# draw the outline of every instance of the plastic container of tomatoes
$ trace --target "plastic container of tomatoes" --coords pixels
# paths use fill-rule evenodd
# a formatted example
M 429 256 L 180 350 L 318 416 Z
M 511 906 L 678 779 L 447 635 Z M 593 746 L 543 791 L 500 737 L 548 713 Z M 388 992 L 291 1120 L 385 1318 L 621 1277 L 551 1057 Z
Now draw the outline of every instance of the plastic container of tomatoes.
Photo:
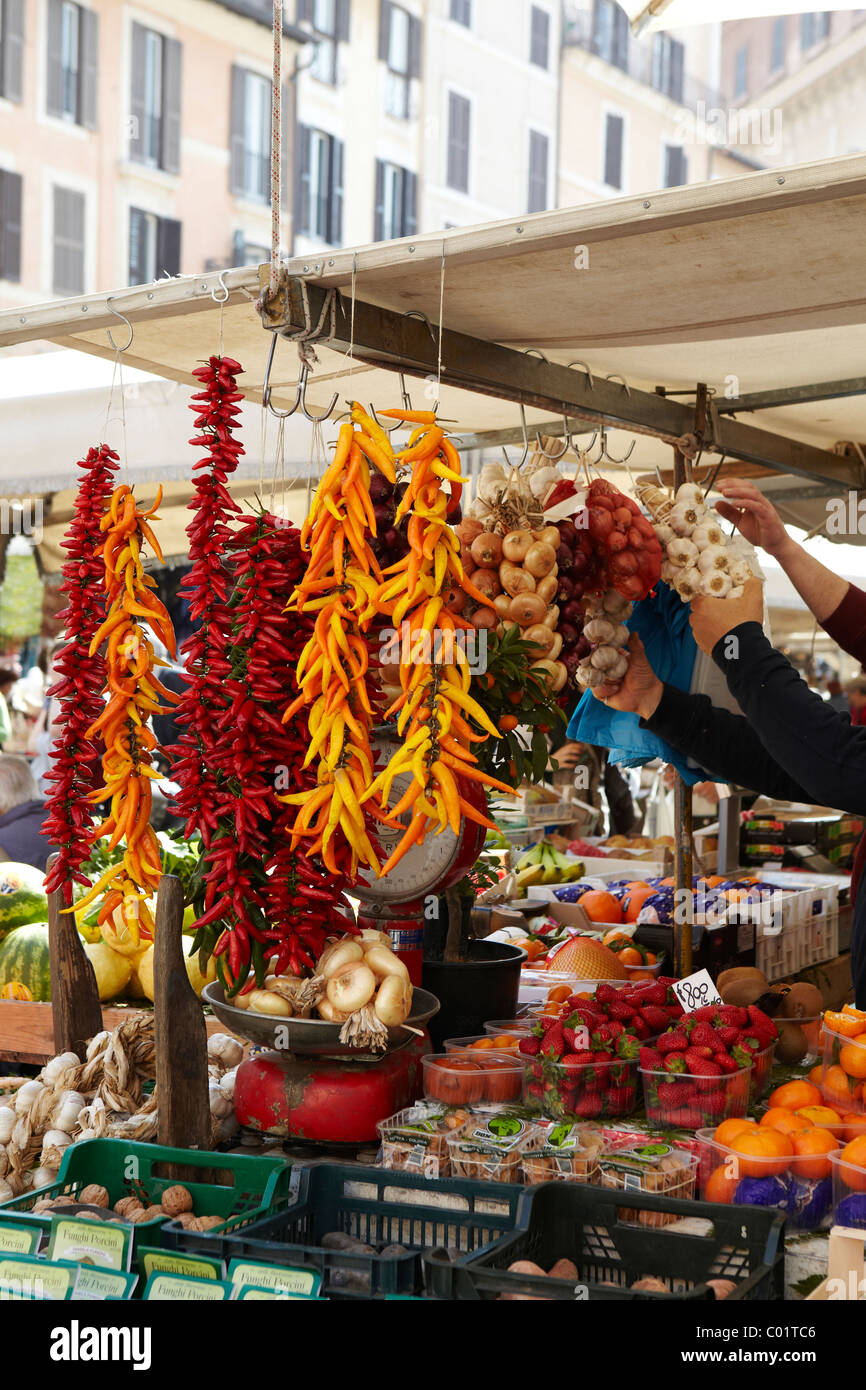
M 829 1155 L 832 1172 L 833 1221 L 836 1225 L 866 1230 L 866 1138 L 858 1142 L 859 1147 L 853 1150 L 850 1143 L 838 1153 Z M 848 1161 L 853 1154 L 857 1156 L 858 1162 Z
M 542 1146 L 543 1137 L 539 1127 L 518 1115 L 504 1111 L 474 1115 L 471 1121 L 447 1140 L 452 1177 L 469 1178 L 477 1180 L 506 1183 L 518 1183 L 522 1181 L 524 1156 L 527 1150 L 537 1150 Z
M 531 1031 L 527 1029 L 524 1034 L 496 1035 L 486 1034 L 457 1038 L 445 1039 L 442 1045 L 444 1051 L 449 1053 L 458 1052 L 479 1053 L 483 1054 L 491 1051 L 509 1053 L 517 1051 L 522 1036 L 529 1036 Z
M 557 1062 L 538 1053 L 534 1058 L 524 1058 L 525 1070 L 524 1104 L 530 1111 L 555 1119 L 604 1120 L 625 1117 L 633 1113 L 638 1099 L 638 1062 L 620 1059 L 580 1065 L 567 1059 Z
M 488 1050 L 478 1050 L 476 1054 L 446 1052 L 441 1054 L 430 1054 L 422 1058 L 424 1092 L 426 1098 L 450 1106 L 462 1106 L 489 1103 L 505 1103 L 519 1100 L 523 1091 L 524 1060 L 510 1053 Z
M 833 1205 L 833 1168 L 838 1152 L 821 1152 L 783 1155 L 754 1152 L 746 1154 L 714 1138 L 714 1129 L 698 1130 L 700 1195 L 703 1201 L 766 1208 L 776 1207 L 784 1213 L 789 1226 L 801 1230 L 817 1230 L 828 1223 Z M 759 1125 L 747 1131 L 753 1146 L 760 1147 L 765 1127 Z
M 751 1065 L 719 1077 L 641 1069 L 647 1121 L 651 1125 L 696 1131 L 706 1127 L 716 1127 L 723 1119 L 745 1116 L 750 1102 Z
M 467 1108 L 447 1108 L 431 1102 L 419 1102 L 378 1123 L 377 1128 L 380 1140 L 379 1165 L 394 1170 L 416 1173 L 424 1179 L 450 1177 L 450 1165 L 447 1140 L 462 1129 L 472 1118 L 472 1112 Z
M 824 1022 L 824 1044 L 820 1087 L 826 1104 L 840 1111 L 847 1109 L 847 1113 L 866 1112 L 866 1033 L 853 1037 L 848 1037 L 830 1030 Z

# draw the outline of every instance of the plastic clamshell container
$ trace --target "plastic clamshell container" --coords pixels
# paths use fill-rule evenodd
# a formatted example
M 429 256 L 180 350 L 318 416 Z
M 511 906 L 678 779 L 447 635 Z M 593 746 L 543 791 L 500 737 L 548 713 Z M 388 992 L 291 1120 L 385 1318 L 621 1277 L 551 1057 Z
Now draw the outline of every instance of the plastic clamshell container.
M 515 1034 L 518 1038 L 531 1034 L 534 1023 L 539 1015 L 534 1012 L 518 1019 L 504 1020 L 496 1020 L 485 1022 L 484 1027 L 485 1035 L 496 1036 L 507 1034 Z
M 377 1124 L 380 1141 L 379 1165 L 392 1170 L 413 1173 L 424 1178 L 443 1178 L 451 1175 L 447 1140 L 469 1122 L 472 1116 L 470 1109 L 452 1108 L 425 1102 L 421 1102 L 398 1113 Z
M 713 1128 L 697 1131 L 700 1148 L 699 1191 L 703 1200 L 729 1203 L 751 1207 L 778 1208 L 785 1216 L 789 1226 L 799 1230 L 817 1230 L 827 1223 L 832 1208 L 833 1188 L 831 1176 L 833 1153 L 766 1157 L 742 1154 L 715 1139 Z
M 453 1052 L 426 1055 L 422 1060 L 424 1090 L 426 1099 L 436 1101 L 448 1106 L 469 1106 L 481 1103 L 503 1103 L 520 1099 L 523 1087 L 524 1060 L 514 1053 L 479 1049 L 471 1055 L 456 1056 Z
M 627 966 L 625 967 L 628 972 L 628 981 L 619 983 L 628 983 L 642 979 L 653 979 L 660 973 L 663 961 L 659 960 L 652 964 L 645 964 L 638 966 Z
M 806 1065 L 811 1066 L 823 1058 L 823 1046 L 820 1040 L 822 1015 L 808 1017 L 792 1019 L 776 1017 L 775 1021 L 780 1030 L 780 1036 L 776 1043 L 776 1055 L 778 1060 L 786 1065 Z M 806 1049 L 798 1053 L 792 1050 L 796 1044 Z M 799 1028 L 802 1034 L 802 1039 L 793 1031 Z M 786 1041 L 787 1033 L 787 1051 L 781 1050 Z
M 651 1194 L 678 1199 L 694 1198 L 698 1164 L 697 1156 L 664 1140 L 649 1140 L 642 1142 L 637 1139 L 609 1146 L 601 1161 L 600 1186 L 627 1193 Z M 648 1211 L 644 1209 L 619 1209 L 619 1220 L 634 1220 L 636 1224 L 657 1227 L 671 1223 L 675 1218 L 668 1213 Z
M 521 973 L 519 995 L 519 1002 L 544 1005 L 552 989 L 560 985 L 567 985 L 573 994 L 584 994 L 591 997 L 599 984 L 607 983 L 616 988 L 623 988 L 630 982 L 625 978 L 608 980 L 588 979 L 553 970 L 528 969 L 524 968 Z
M 841 1154 L 831 1154 L 833 1210 L 833 1220 L 835 1225 L 866 1230 L 866 1167 L 857 1165 L 842 1159 Z
M 458 1133 L 447 1140 L 452 1176 L 490 1182 L 513 1183 L 521 1181 L 524 1152 L 528 1146 L 534 1148 L 540 1146 L 541 1138 L 537 1126 L 514 1114 L 499 1113 L 477 1116 Z
M 844 1103 L 844 1097 L 840 1098 L 839 1089 L 831 1085 L 831 1080 L 842 1083 L 842 1077 L 835 1070 L 832 1078 L 827 1077 L 831 1068 L 840 1068 L 845 1075 L 850 1093 L 850 1102 L 846 1105 L 849 1113 L 866 1111 L 866 1101 L 864 1095 L 866 1072 L 866 1031 L 857 1037 L 849 1038 L 828 1029 L 825 1024 L 821 1087 L 825 1104 L 839 1111 Z
M 606 1142 L 597 1127 L 591 1124 L 575 1124 L 571 1122 L 538 1121 L 533 1124 L 532 1142 L 523 1149 L 521 1167 L 523 1180 L 531 1186 L 554 1181 L 570 1181 L 595 1184 L 599 1181 L 601 1159 L 607 1147 Z
M 634 1112 L 638 1098 L 638 1062 L 634 1060 L 605 1061 L 574 1066 L 544 1058 L 539 1054 L 532 1058 L 524 1057 L 526 1072 L 524 1103 L 528 1109 L 554 1119 L 604 1120 L 629 1116 Z
M 750 1083 L 750 1104 L 755 1105 L 766 1095 L 770 1086 L 776 1046 L 775 1042 L 766 1048 L 753 1054 Z
M 524 1034 L 494 1035 L 487 1033 L 459 1038 L 445 1039 L 442 1044 L 444 1052 L 467 1052 L 473 1056 L 477 1053 L 483 1056 L 487 1052 L 507 1053 L 516 1052 L 522 1036 L 530 1036 L 531 1030 L 527 1029 Z M 497 1046 L 493 1046 L 495 1036 L 497 1040 Z M 508 1037 L 504 1043 L 498 1039 Z
M 641 1069 L 647 1120 L 650 1125 L 687 1130 L 714 1127 L 727 1118 L 745 1116 L 749 1105 L 752 1066 L 748 1066 L 719 1078 Z M 681 1093 L 678 1097 L 671 1088 L 659 1095 L 660 1085 L 677 1088 Z

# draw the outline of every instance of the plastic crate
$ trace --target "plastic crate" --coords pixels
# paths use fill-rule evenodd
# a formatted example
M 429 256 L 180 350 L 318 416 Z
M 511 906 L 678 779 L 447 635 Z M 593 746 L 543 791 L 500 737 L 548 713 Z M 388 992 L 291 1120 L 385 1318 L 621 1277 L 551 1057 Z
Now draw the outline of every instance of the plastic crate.
M 466 1254 L 477 1251 L 514 1229 L 523 1186 L 462 1179 L 421 1179 L 412 1173 L 324 1162 L 301 1169 L 297 1203 L 292 1207 L 235 1233 L 200 1233 L 186 1231 L 174 1221 L 164 1228 L 164 1244 L 170 1248 L 226 1259 L 242 1257 L 273 1264 L 312 1267 L 324 1275 L 324 1292 L 327 1296 L 365 1299 L 386 1294 L 412 1294 L 422 1291 L 422 1252 L 436 1246 Z M 406 1255 L 365 1255 L 324 1248 L 318 1243 L 325 1234 L 339 1231 L 376 1246 L 400 1244 L 411 1248 Z
M 102 1138 L 76 1142 L 65 1151 L 56 1182 L 0 1205 L 0 1213 L 35 1224 L 46 1231 L 50 1228 L 52 1212 L 34 1214 L 30 1209 L 37 1201 L 66 1194 L 75 1197 L 87 1184 L 100 1184 L 108 1190 L 110 1207 L 125 1196 L 147 1197 L 154 1203 L 166 1189 L 180 1182 L 192 1195 L 196 1215 L 223 1215 L 228 1229 L 234 1230 L 288 1203 L 291 1163 L 284 1157 L 253 1156 L 174 1148 L 113 1138 Z M 160 1245 L 166 1217 L 133 1226 L 136 1238 L 149 1245 Z M 219 1176 L 220 1181 L 203 1182 L 174 1177 L 164 1170 L 168 1167 L 206 1170 Z
M 756 930 L 756 967 L 763 972 L 770 983 L 796 973 L 803 967 L 802 962 L 805 938 L 808 928 L 805 922 L 787 924 L 780 933 L 764 929 L 759 925 Z
M 553 1183 L 527 1190 L 519 1207 L 517 1229 L 488 1249 L 453 1266 L 429 1256 L 424 1260 L 428 1281 L 442 1296 L 463 1300 L 492 1300 L 505 1293 L 520 1293 L 551 1300 L 691 1300 L 712 1298 L 707 1279 L 730 1279 L 738 1285 L 731 1299 L 782 1300 L 784 1289 L 784 1217 L 776 1210 L 725 1206 L 628 1192 L 629 1221 L 621 1218 L 624 1194 L 572 1183 Z M 712 1234 L 696 1235 L 635 1223 L 635 1214 L 666 1213 L 673 1219 L 702 1217 L 712 1222 Z M 518 1260 L 532 1260 L 546 1270 L 565 1257 L 577 1265 L 577 1282 L 509 1273 L 508 1266 Z M 645 1276 L 656 1276 L 670 1285 L 666 1294 L 631 1289 L 631 1284 Z

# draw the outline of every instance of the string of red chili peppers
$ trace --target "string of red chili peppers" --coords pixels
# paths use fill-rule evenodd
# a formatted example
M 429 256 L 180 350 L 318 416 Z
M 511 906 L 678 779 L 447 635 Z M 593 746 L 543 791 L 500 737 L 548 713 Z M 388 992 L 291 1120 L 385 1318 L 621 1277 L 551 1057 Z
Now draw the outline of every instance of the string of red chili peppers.
M 246 984 L 251 966 L 255 973 L 247 988 L 262 983 L 268 965 L 279 973 L 290 967 L 298 975 L 315 964 L 342 899 L 342 880 L 287 852 L 283 807 L 277 792 L 313 780 L 301 767 L 309 741 L 304 720 L 290 729 L 280 721 L 286 694 L 292 683 L 297 656 L 309 633 L 300 633 L 297 617 L 283 611 L 303 568 L 298 531 L 266 513 L 247 522 L 230 540 L 237 586 L 232 597 L 233 634 L 229 654 L 233 669 L 224 686 L 229 703 L 220 719 L 213 763 L 222 776 L 215 807 L 220 821 L 204 860 L 205 911 L 198 921 L 199 930 L 216 927 L 218 938 L 213 948 L 221 980 L 229 994 Z
M 220 781 L 212 761 L 218 716 L 227 706 L 223 684 L 231 669 L 226 650 L 232 622 L 227 600 L 232 580 L 223 559 L 232 533 L 228 522 L 241 512 L 225 485 L 245 449 L 232 435 L 242 396 L 235 379 L 244 369 L 233 359 L 214 356 L 193 372 L 205 389 L 193 396 L 190 408 L 196 412 L 195 427 L 201 431 L 190 443 L 207 451 L 193 466 L 195 498 L 189 505 L 195 516 L 186 528 L 191 568 L 181 590 L 199 627 L 181 648 L 187 686 L 176 709 L 175 721 L 184 731 L 169 752 L 173 759 L 173 777 L 181 789 L 172 807 L 173 813 L 185 820 L 186 839 L 198 830 L 206 847 L 218 822 L 213 807 Z
M 57 856 L 46 878 L 46 892 L 60 890 L 67 906 L 73 901 L 73 881 L 90 888 L 90 880 L 80 869 L 89 857 L 93 807 L 87 796 L 100 782 L 101 741 L 87 739 L 87 730 L 104 710 L 102 692 L 105 681 L 105 662 L 101 651 L 89 656 L 91 641 L 105 616 L 103 537 L 99 524 L 111 493 L 120 456 L 106 445 L 90 449 L 86 457 L 77 464 L 83 474 L 76 499 L 73 519 L 62 543 L 68 557 L 63 567 L 62 591 L 69 603 L 59 615 L 65 626 L 66 644 L 54 662 L 59 678 L 48 693 L 59 701 L 61 733 L 52 746 L 52 765 L 45 779 L 53 785 L 46 799 L 46 816 L 41 832 L 57 849 Z

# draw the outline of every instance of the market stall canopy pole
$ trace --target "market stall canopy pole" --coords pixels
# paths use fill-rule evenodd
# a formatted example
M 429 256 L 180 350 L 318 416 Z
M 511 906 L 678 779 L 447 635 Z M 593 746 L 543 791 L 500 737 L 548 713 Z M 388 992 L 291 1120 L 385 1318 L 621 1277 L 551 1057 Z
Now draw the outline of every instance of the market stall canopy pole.
M 442 331 L 442 383 L 540 409 L 654 435 L 672 444 L 694 429 L 694 407 L 663 395 L 642 391 L 614 378 L 595 377 L 579 368 L 564 366 L 524 352 L 447 329 Z M 356 299 L 352 314 L 337 289 L 326 289 L 299 276 L 283 275 L 279 292 L 261 310 L 264 327 L 292 338 L 309 338 L 312 323 L 332 323 L 322 340 L 329 349 L 345 352 L 352 346 L 354 358 L 424 378 L 439 375 L 439 336 L 427 321 Z M 862 481 L 862 468 L 825 450 L 730 419 L 719 420 L 715 436 L 706 446 L 732 457 L 781 471 L 855 487 Z M 270 267 L 261 267 L 263 281 Z
M 158 1099 L 158 1143 L 169 1147 L 209 1149 L 211 1145 L 211 1124 L 209 1104 L 206 1024 L 200 1002 L 190 984 L 184 962 L 182 947 L 183 891 L 180 879 L 173 875 L 163 875 L 158 889 L 154 948 L 154 1013 L 157 1093 Z
M 48 894 L 49 954 L 55 1055 L 72 1051 L 84 1060 L 87 1042 L 103 1029 L 103 1019 L 95 975 L 78 932 L 74 913 L 61 911 L 65 905 L 60 890 Z
M 693 873 L 692 856 L 693 841 L 692 790 L 677 770 L 674 781 L 675 857 L 675 887 L 679 910 L 674 913 L 673 937 L 674 973 L 680 978 L 686 978 L 692 973 L 694 900 L 692 892 Z M 690 480 L 691 471 L 684 453 L 674 448 L 674 490 L 678 489 L 683 483 Z M 695 412 L 695 432 L 699 433 L 705 417 L 706 391 L 704 387 L 703 400 L 699 397 Z
M 866 394 L 866 376 L 849 379 L 752 392 L 719 402 L 717 408 L 720 413 L 733 413 L 857 396 Z

